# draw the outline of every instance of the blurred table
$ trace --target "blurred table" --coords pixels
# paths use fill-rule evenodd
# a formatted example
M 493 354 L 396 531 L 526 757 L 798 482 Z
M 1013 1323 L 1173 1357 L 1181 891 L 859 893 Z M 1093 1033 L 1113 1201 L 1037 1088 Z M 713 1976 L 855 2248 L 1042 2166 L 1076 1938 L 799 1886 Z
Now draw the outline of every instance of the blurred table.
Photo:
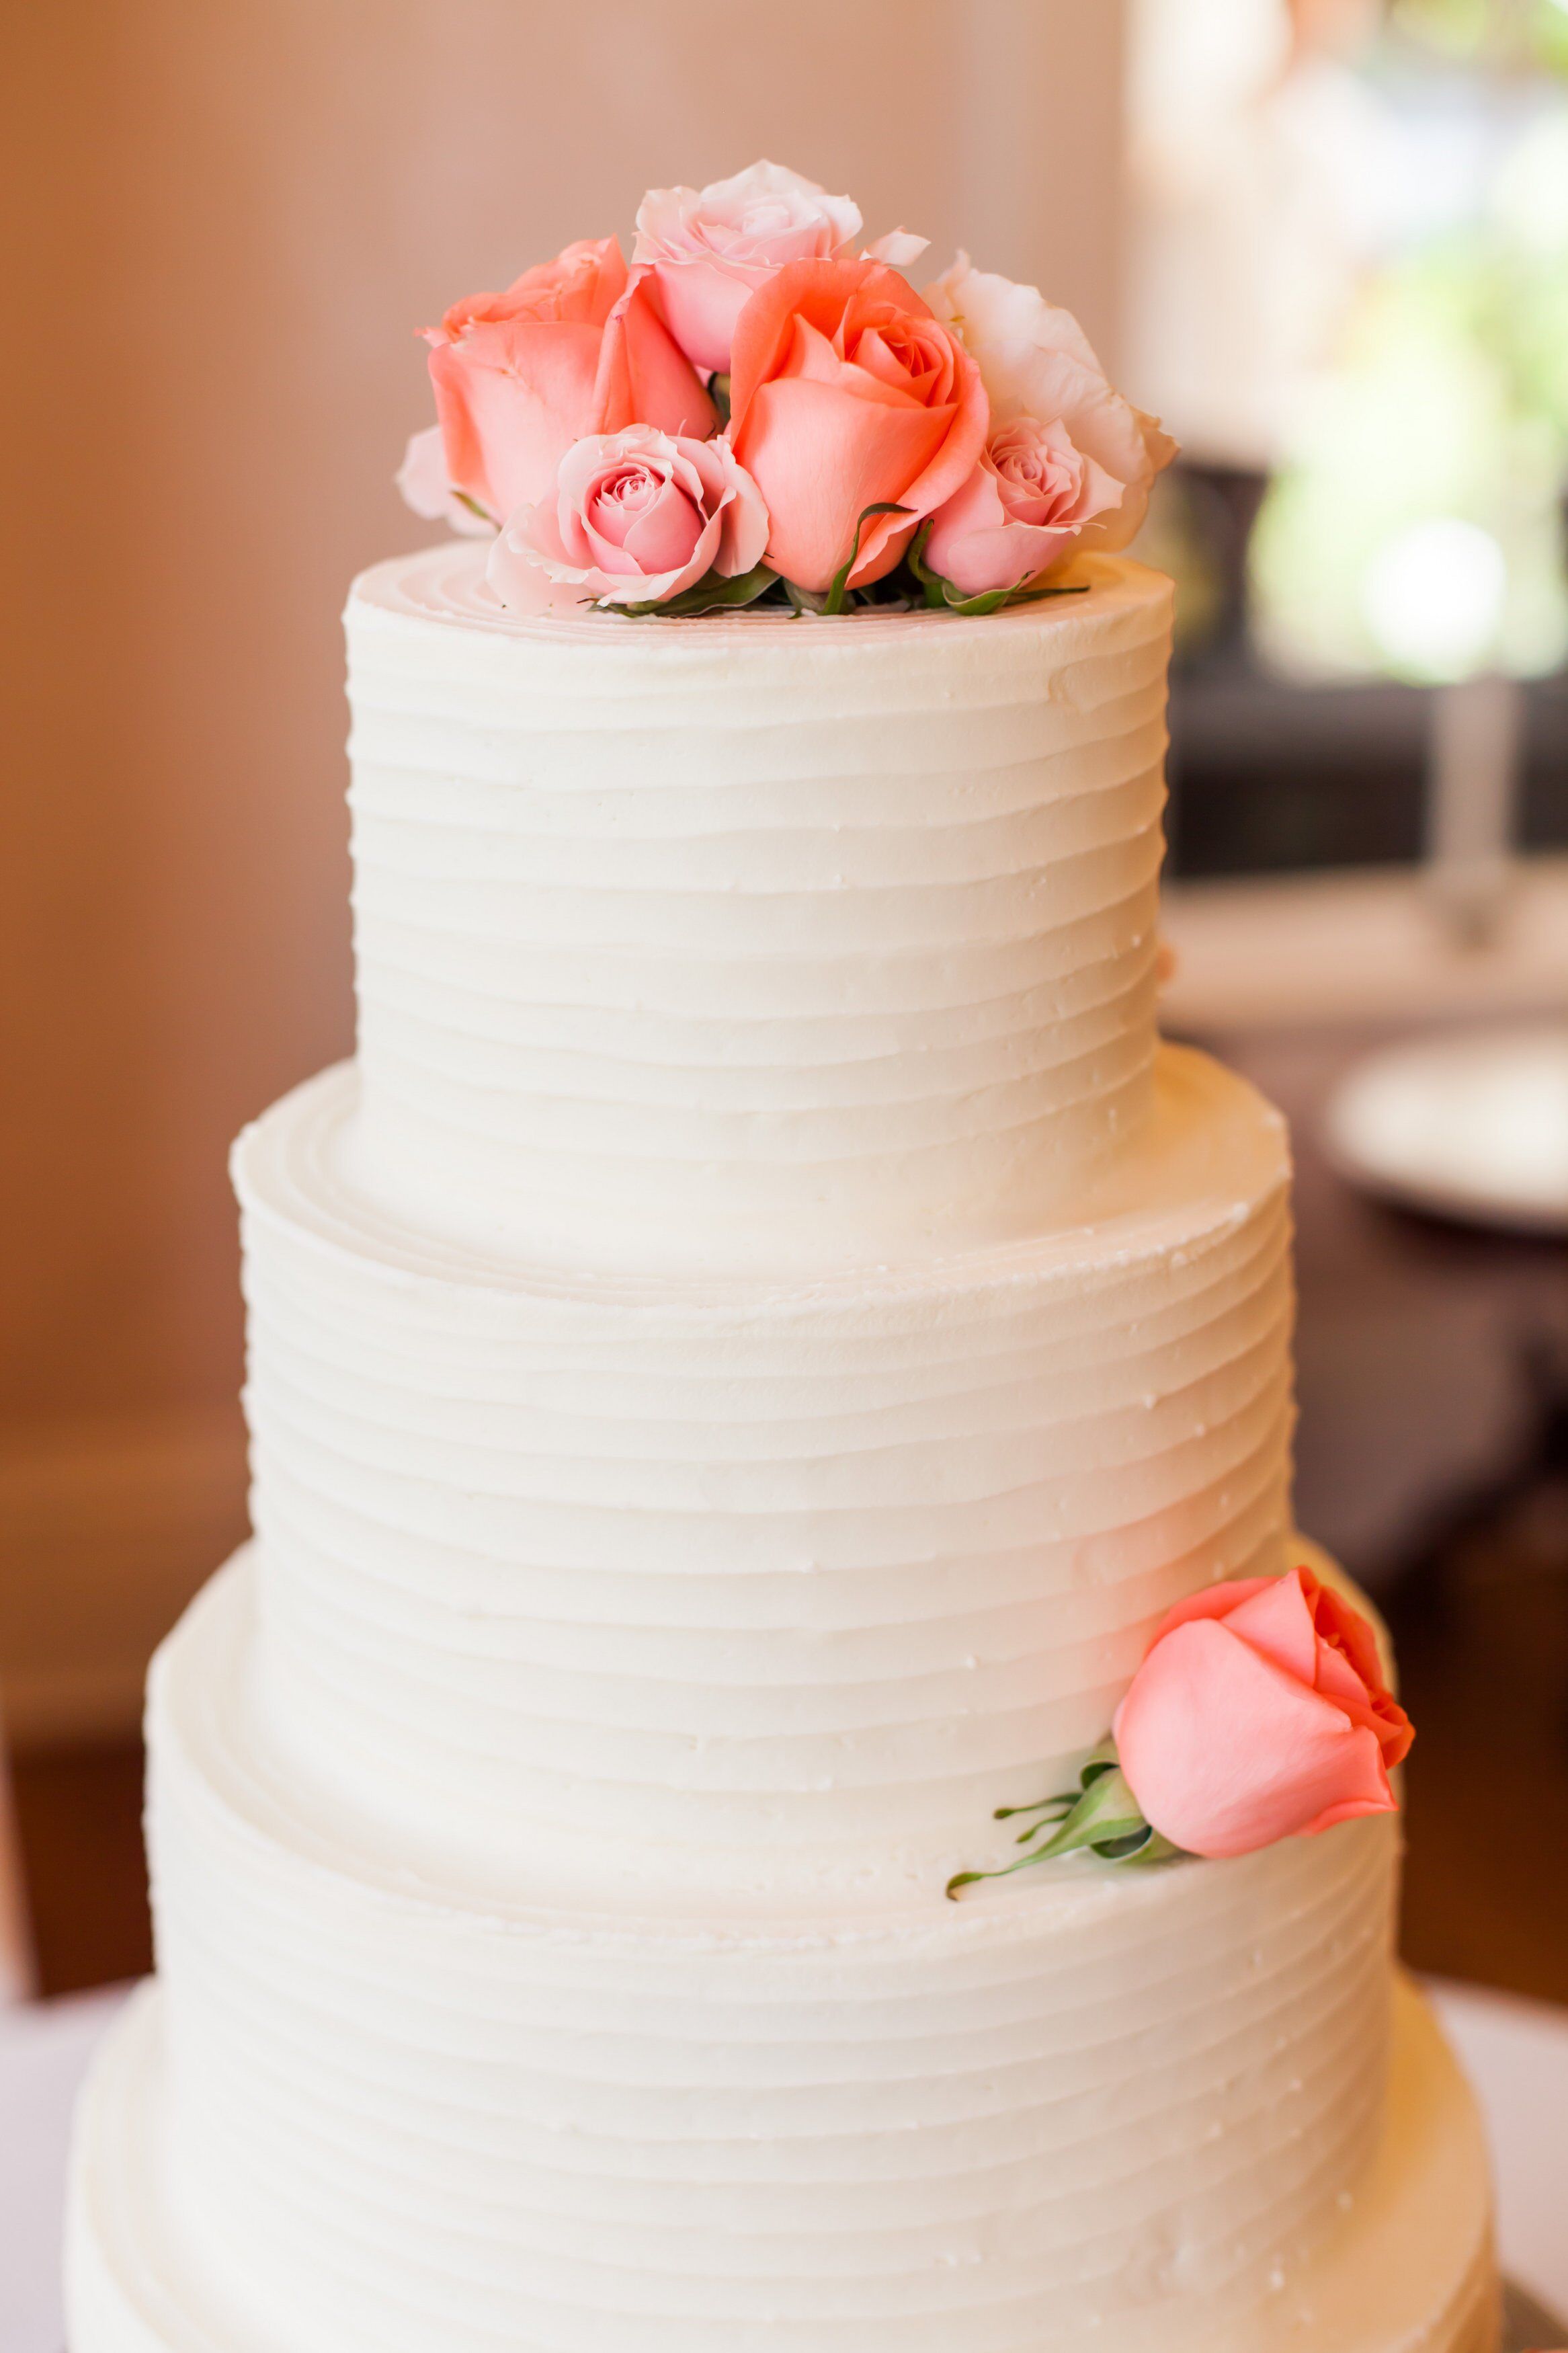
M 1568 2314 L 1568 2013 L 1457 1985 L 1432 1989 L 1445 2024 L 1479 2093 L 1489 2119 L 1497 2166 L 1503 2260 L 1511 2276 L 1544 2305 Z M 92 2050 L 123 1996 L 115 1991 L 0 2014 L 0 2353 L 60 2353 L 64 2333 L 59 2306 L 60 2221 L 71 2103 Z
M 1422 1555 L 1449 1518 L 1488 1490 L 1526 1476 L 1568 1399 L 1568 1254 L 1560 1242 L 1449 1225 L 1390 1209 L 1364 1196 L 1331 1166 L 1318 1141 L 1323 1108 L 1342 1077 L 1370 1050 L 1451 1024 L 1561 1012 L 1568 1004 L 1568 860 L 1537 860 L 1521 871 L 1496 943 L 1467 948 L 1442 928 L 1408 869 L 1173 888 L 1164 923 L 1177 962 L 1162 1015 L 1167 1030 L 1205 1045 L 1252 1080 L 1289 1119 L 1297 1166 L 1300 1424 L 1297 1502 L 1300 1525 L 1375 1588 Z
M 59 2304 L 60 2229 L 71 2105 L 92 2050 L 124 1998 L 121 1989 L 0 2011 L 0 2353 L 59 2353 L 64 2340 Z

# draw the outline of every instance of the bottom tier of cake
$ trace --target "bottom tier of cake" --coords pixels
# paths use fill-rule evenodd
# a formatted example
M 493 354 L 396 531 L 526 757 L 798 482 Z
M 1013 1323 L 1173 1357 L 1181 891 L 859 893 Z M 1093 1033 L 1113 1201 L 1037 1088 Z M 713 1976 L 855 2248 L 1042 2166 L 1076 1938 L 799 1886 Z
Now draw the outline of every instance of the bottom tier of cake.
M 199 1600 L 160 1659 L 151 1692 L 152 1829 L 163 1993 L 136 2006 L 102 2059 L 79 2128 L 69 2263 L 71 2353 L 1489 2353 L 1496 2336 L 1485 2161 L 1470 2100 L 1418 2001 L 1400 1996 L 1390 2070 L 1389 1926 L 1397 1841 L 1385 1818 L 1232 1862 L 1124 1873 L 1073 1862 L 980 1894 L 822 1920 L 726 1923 L 710 1909 L 652 1919 L 477 1900 L 411 1872 L 270 1752 L 248 1695 L 253 1575 L 243 1559 Z
M 1200 2339 L 1170 2334 L 1152 2309 L 1142 2343 L 1163 2348 L 1202 2342 L 1205 2353 L 1496 2353 L 1500 2322 L 1489 2239 L 1487 2166 L 1470 2096 L 1423 2002 L 1405 1986 L 1397 2001 L 1394 2064 L 1386 2126 L 1377 2158 L 1342 2228 L 1299 2278 L 1250 2320 L 1208 2326 Z M 329 2316 L 308 2336 L 287 2338 L 208 2281 L 199 2251 L 184 2246 L 163 2200 L 161 2000 L 152 1986 L 139 1995 L 103 2050 L 79 2127 L 68 2279 L 70 2353 L 301 2353 L 305 2344 L 367 2342 L 334 2334 Z M 531 2353 L 556 2341 L 544 2313 L 538 2334 L 494 2331 L 486 2341 L 503 2353 Z M 907 2342 L 962 2349 L 971 2341 L 962 2311 L 952 2312 L 941 2337 L 912 2324 Z M 773 2331 L 760 2306 L 754 2324 L 730 2332 L 733 2347 L 805 2343 L 804 2337 Z M 1038 2329 L 1012 2339 L 1023 2353 L 1060 2341 Z M 434 2320 L 422 2339 L 436 2353 L 448 2341 Z M 645 2341 L 664 2342 L 654 2327 Z

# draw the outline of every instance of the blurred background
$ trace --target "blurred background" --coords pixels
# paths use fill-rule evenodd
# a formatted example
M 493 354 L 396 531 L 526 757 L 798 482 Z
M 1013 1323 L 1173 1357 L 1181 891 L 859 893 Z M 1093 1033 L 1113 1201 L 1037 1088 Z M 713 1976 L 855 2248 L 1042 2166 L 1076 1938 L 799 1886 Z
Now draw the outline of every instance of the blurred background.
M 627 233 L 646 185 L 720 176 L 766 153 L 857 196 L 874 231 L 903 222 L 1076 310 L 1116 377 L 1184 439 L 1142 550 L 1178 578 L 1168 1024 L 1241 1064 L 1290 1113 L 1300 1162 L 1300 1513 L 1394 1618 L 1422 1737 L 1412 1769 L 1407 1949 L 1423 1967 L 1568 2000 L 1568 0 L 795 0 L 789 10 L 510 0 L 11 0 L 1 90 L 14 322 L 0 446 L 12 554 L 0 580 L 7 852 L 0 877 L 5 1110 L 0 1177 L 0 1677 L 37 1979 L 49 1991 L 121 1978 L 146 1965 L 137 1715 L 151 1646 L 246 1528 L 237 1246 L 225 1154 L 241 1122 L 352 1043 L 340 609 L 353 571 L 421 537 L 391 486 L 405 435 L 430 415 L 417 326 L 580 234 Z

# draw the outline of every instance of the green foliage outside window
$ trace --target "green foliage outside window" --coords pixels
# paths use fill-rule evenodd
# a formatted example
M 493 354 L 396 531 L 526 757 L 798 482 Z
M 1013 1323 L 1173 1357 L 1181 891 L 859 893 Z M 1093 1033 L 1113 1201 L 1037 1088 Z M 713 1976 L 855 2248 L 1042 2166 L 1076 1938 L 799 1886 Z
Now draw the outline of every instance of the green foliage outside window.
M 1457 59 L 1483 59 L 1505 66 L 1544 69 L 1568 75 L 1568 6 L 1563 0 L 1391 0 L 1389 14 L 1394 29 L 1423 46 Z

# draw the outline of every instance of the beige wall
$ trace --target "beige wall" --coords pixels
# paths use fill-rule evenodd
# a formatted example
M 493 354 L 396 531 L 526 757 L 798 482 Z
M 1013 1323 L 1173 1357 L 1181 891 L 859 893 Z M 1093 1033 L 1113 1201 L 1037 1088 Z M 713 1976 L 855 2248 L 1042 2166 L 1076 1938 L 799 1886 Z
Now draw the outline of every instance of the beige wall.
M 429 414 L 416 328 L 459 293 L 504 280 L 573 236 L 626 230 L 645 185 L 717 176 L 765 152 L 857 195 L 874 229 L 902 220 L 1011 273 L 1038 278 L 1112 345 L 1119 260 L 1120 0 L 11 0 L 0 141 L 14 238 L 0 448 L 9 554 L 0 572 L 6 853 L 0 885 L 5 1155 L 0 1161 L 0 1669 L 15 1728 L 33 1739 L 130 1717 L 148 1643 L 244 1525 L 237 1256 L 223 1159 L 232 1131 L 288 1084 L 350 1047 L 351 1012 L 338 615 L 350 572 L 422 534 L 389 486 L 405 433 Z

